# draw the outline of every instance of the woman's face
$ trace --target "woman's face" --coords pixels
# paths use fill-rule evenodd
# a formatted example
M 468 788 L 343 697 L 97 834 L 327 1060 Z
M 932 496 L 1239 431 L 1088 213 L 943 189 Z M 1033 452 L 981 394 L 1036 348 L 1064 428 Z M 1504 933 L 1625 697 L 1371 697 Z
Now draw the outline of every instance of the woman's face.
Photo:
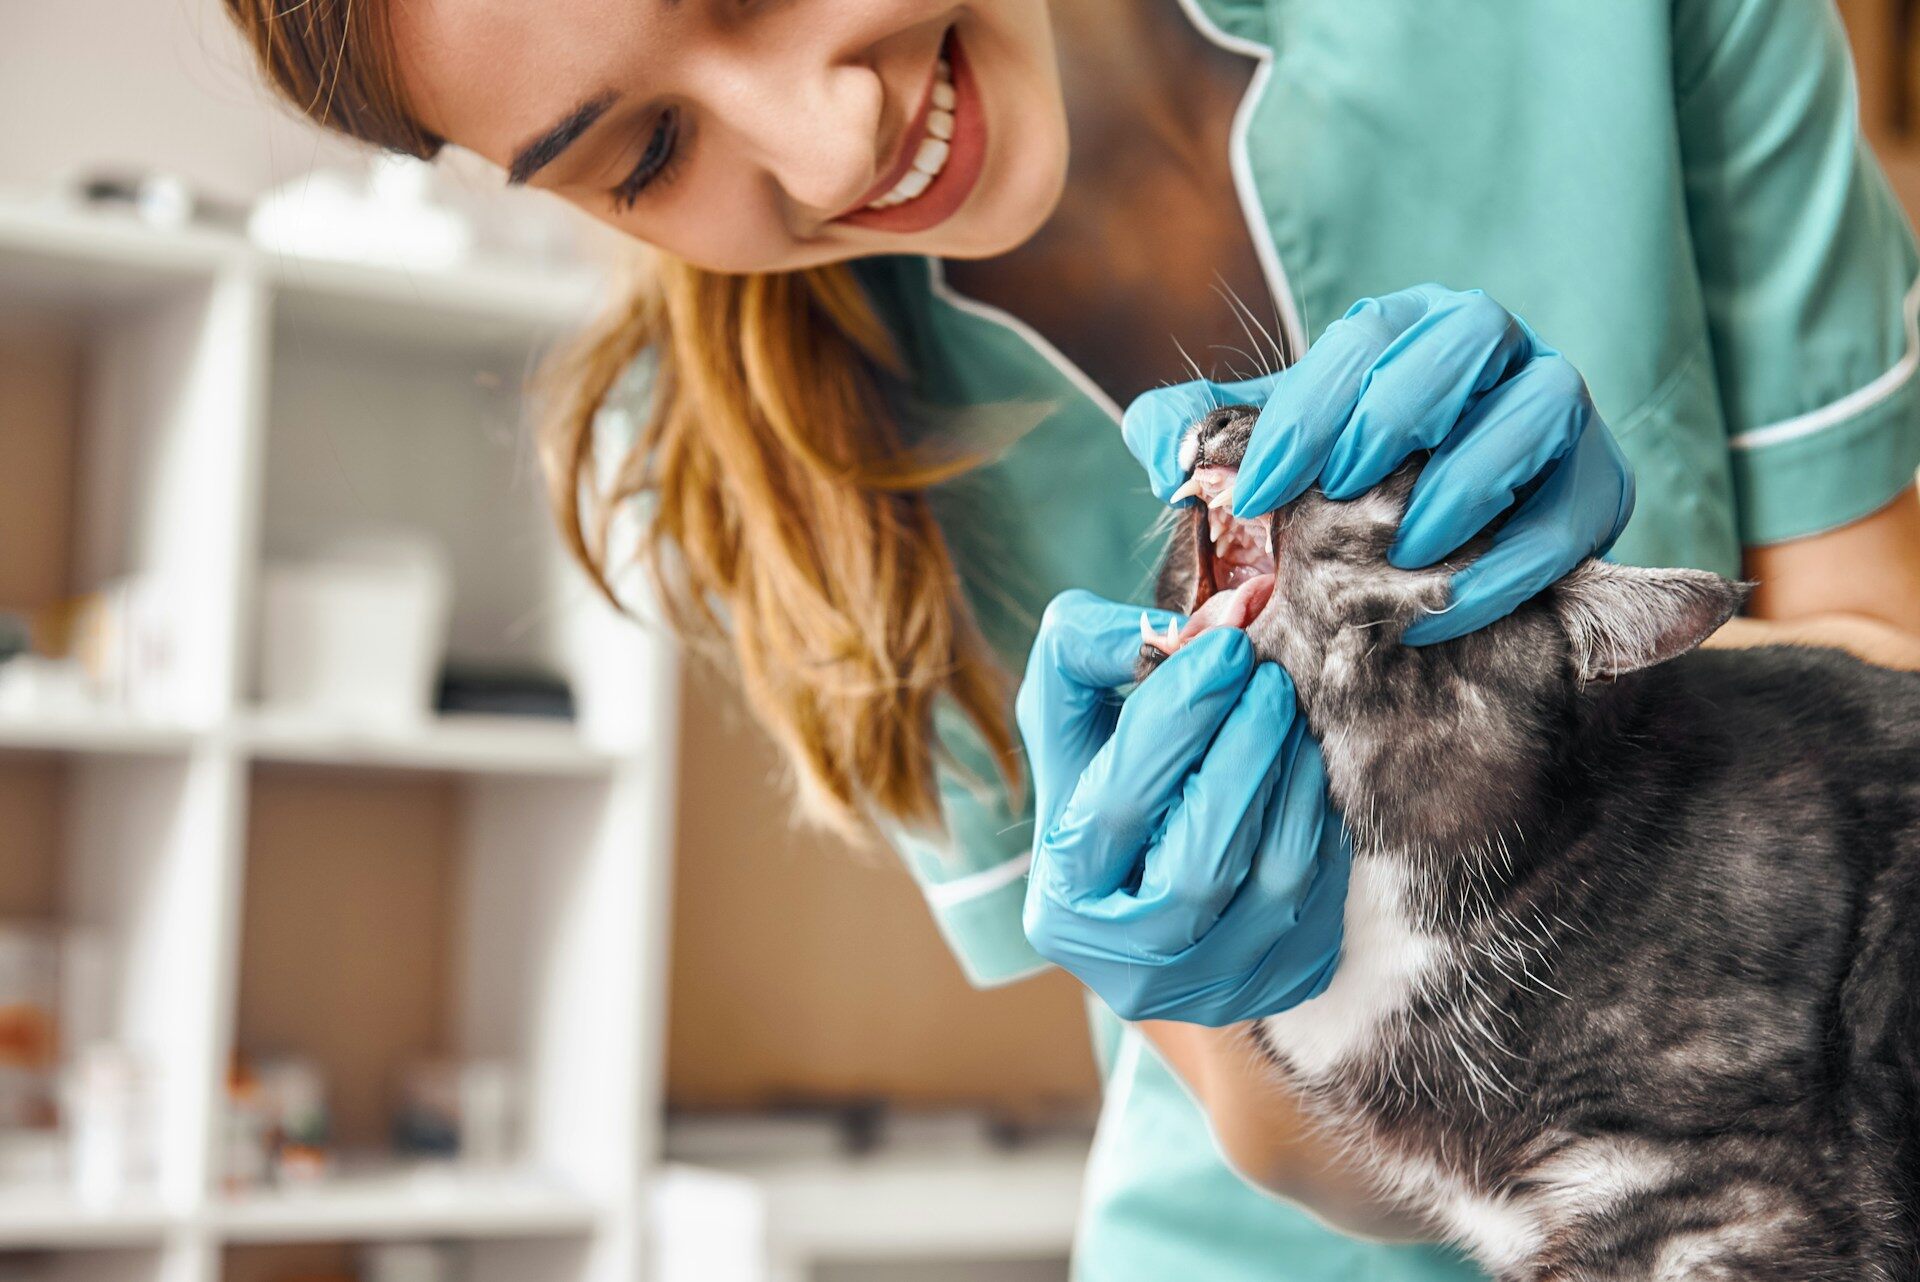
M 973 258 L 1006 251 L 1033 235 L 1057 202 L 1066 172 L 1066 128 L 1046 0 L 444 0 L 391 0 L 403 78 L 424 127 L 497 163 L 512 180 L 551 190 L 608 223 L 702 267 L 731 272 L 788 270 L 862 255 L 900 253 Z

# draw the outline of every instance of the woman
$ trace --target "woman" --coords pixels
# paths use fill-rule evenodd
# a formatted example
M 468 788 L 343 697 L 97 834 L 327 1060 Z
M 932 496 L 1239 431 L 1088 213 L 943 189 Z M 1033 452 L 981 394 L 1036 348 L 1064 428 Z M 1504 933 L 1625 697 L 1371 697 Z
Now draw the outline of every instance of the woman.
M 1485 623 L 1591 552 L 1758 578 L 1748 637 L 1836 638 L 1897 655 L 1920 628 L 1920 386 L 1913 378 L 1916 256 L 1904 221 L 1856 137 L 1850 66 L 1833 13 L 1803 0 L 1661 0 L 1376 6 L 1345 0 L 978 0 L 760 0 L 227 0 L 275 84 L 314 119 L 376 144 L 427 157 L 452 140 L 664 252 L 653 283 L 584 350 L 547 441 L 557 506 L 581 556 L 603 570 L 607 512 L 645 493 L 647 559 L 687 623 L 724 619 L 750 702 L 790 755 L 817 811 L 895 830 L 959 959 L 978 983 L 1002 983 L 1059 961 L 1092 988 L 1108 1092 L 1078 1255 L 1084 1278 L 1435 1278 L 1468 1272 L 1440 1250 L 1344 1238 L 1321 1223 L 1407 1238 L 1331 1163 L 1252 1066 L 1234 1025 L 1309 998 L 1337 961 L 1344 844 L 1318 784 L 1312 743 L 1220 764 L 1205 756 L 1214 727 L 1233 715 L 1282 725 L 1293 713 L 1285 674 L 1252 666 L 1234 632 L 1185 648 L 1115 716 L 1111 690 L 1131 664 L 1148 531 L 1179 482 L 1178 431 L 1219 394 L 1266 406 L 1235 506 L 1257 513 L 1314 481 L 1354 488 L 1418 448 L 1440 447 L 1395 555 L 1433 562 L 1526 492 L 1502 545 L 1419 641 Z M 595 411 L 611 401 L 643 424 L 603 504 L 593 502 Z M 1248 373 L 1304 351 L 1288 374 L 1227 390 L 1180 385 L 1176 339 L 1208 364 Z M 1018 708 L 1042 825 L 1021 822 L 1006 676 L 1028 666 Z M 1435 279 L 1476 286 L 1528 318 L 1531 331 L 1484 295 L 1403 286 Z M 1220 853 L 1231 846 L 1261 853 L 1223 888 Z M 1154 884 L 1209 891 L 1207 909 L 1143 892 Z

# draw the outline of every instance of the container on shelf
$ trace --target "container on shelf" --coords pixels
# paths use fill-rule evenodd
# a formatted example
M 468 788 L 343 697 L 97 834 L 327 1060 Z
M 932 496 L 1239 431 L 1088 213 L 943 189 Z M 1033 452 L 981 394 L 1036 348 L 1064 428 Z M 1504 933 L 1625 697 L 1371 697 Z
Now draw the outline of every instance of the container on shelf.
M 260 700 L 275 710 L 320 722 L 402 730 L 420 725 L 432 712 L 437 675 L 446 645 L 452 592 L 445 554 L 428 538 L 392 531 L 341 536 L 304 558 L 271 562 L 265 569 L 260 640 Z
M 82 1048 L 68 1072 L 65 1095 L 72 1186 L 75 1197 L 83 1206 L 106 1209 L 119 1204 L 149 1179 L 151 1166 L 149 1097 L 146 1076 L 137 1058 L 124 1047 L 102 1041 Z
M 59 1045 L 59 949 L 57 933 L 46 927 L 30 923 L 0 923 L 0 1131 L 48 1130 L 55 1122 L 55 1074 Z

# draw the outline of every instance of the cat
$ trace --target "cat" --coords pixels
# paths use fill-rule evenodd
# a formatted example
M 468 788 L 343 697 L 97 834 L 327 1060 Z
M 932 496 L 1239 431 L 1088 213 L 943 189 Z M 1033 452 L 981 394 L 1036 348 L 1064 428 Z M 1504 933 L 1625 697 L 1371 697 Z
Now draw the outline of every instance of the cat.
M 1920 1278 L 1914 1179 L 1920 1168 L 1920 676 L 1874 668 L 1832 650 L 1696 650 L 1743 603 L 1746 587 L 1698 570 L 1641 570 L 1590 559 L 1507 618 L 1452 642 L 1412 648 L 1398 639 L 1412 621 L 1447 604 L 1449 575 L 1488 546 L 1485 534 L 1439 567 L 1402 572 L 1386 560 L 1420 464 L 1347 503 L 1311 491 L 1266 519 L 1234 521 L 1227 501 L 1257 410 L 1229 405 L 1195 423 L 1180 447 L 1190 477 L 1157 588 L 1158 604 L 1193 616 L 1184 630 L 1143 638 L 1141 678 L 1206 626 L 1243 626 L 1260 657 L 1283 664 L 1325 758 L 1330 792 L 1351 833 L 1354 851 L 1341 962 L 1322 995 L 1250 1026 L 1248 1035 L 1312 1117 L 1393 1204 L 1467 1251 L 1500 1280 L 1877 1279 Z

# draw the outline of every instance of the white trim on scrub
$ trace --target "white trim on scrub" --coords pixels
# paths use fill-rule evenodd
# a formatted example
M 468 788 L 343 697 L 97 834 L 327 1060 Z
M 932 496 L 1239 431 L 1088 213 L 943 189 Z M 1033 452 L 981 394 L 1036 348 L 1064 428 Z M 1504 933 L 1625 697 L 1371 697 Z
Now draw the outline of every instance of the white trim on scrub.
M 1270 292 L 1286 331 L 1290 358 L 1296 361 L 1304 352 L 1309 340 L 1285 271 L 1279 256 L 1252 172 L 1247 141 L 1255 111 L 1273 71 L 1274 53 L 1271 47 L 1231 35 L 1216 25 L 1200 6 L 1199 0 L 1178 0 L 1183 11 L 1203 36 L 1219 47 L 1254 59 L 1257 65 L 1251 81 L 1236 110 L 1229 141 L 1229 163 L 1239 198 Z
M 1764 448 L 1810 436 L 1853 419 L 1900 390 L 1920 367 L 1920 280 L 1916 280 L 1905 297 L 1902 310 L 1906 337 L 1906 349 L 1900 360 L 1870 383 L 1825 406 L 1795 417 L 1735 434 L 1729 438 L 1730 448 L 1744 451 Z
M 993 892 L 1025 876 L 1031 864 L 1031 853 L 1024 853 L 999 864 L 940 883 L 925 883 L 922 888 L 924 896 L 935 909 L 946 909 Z
M 943 260 L 928 258 L 930 287 L 934 296 L 962 311 L 1012 331 L 1052 364 L 1085 395 L 1091 399 L 1118 424 L 1122 416 L 1121 408 L 1093 379 L 1029 325 L 1001 309 L 958 292 L 946 280 Z

